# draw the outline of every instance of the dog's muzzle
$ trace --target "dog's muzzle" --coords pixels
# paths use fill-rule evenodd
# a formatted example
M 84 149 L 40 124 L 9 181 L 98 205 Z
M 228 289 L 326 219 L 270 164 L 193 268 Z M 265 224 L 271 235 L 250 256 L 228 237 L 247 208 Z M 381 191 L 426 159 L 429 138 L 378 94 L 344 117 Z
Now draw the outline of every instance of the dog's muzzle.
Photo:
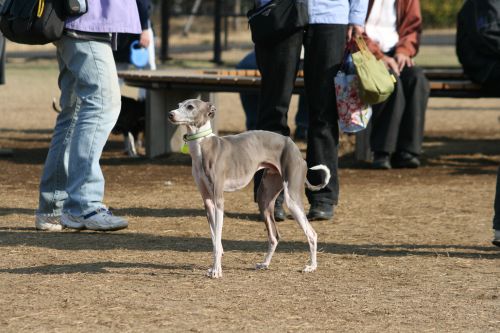
M 168 118 L 171 122 L 175 122 L 175 111 L 170 111 L 168 114 Z

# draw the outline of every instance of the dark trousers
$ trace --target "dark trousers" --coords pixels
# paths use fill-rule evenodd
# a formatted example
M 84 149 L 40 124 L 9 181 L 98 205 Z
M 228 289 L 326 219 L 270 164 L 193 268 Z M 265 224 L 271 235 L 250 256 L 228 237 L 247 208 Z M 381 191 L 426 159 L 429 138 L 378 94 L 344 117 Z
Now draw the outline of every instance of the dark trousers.
M 287 114 L 298 67 L 302 43 L 305 49 L 304 62 L 305 87 L 309 113 L 309 123 L 307 153 L 306 161 L 309 167 L 324 163 L 330 170 L 331 176 L 329 184 L 318 192 L 306 191 L 309 202 L 318 202 L 337 205 L 339 193 L 338 172 L 338 149 L 339 137 L 338 118 L 334 87 L 334 77 L 339 68 L 343 57 L 346 41 L 346 25 L 316 24 L 307 27 L 306 31 L 299 31 L 281 42 L 271 45 L 256 45 L 257 63 L 262 76 L 262 81 L 259 110 L 257 121 L 257 128 L 282 134 L 287 136 L 291 133 L 287 123 Z M 321 183 L 324 174 L 320 172 L 308 172 L 308 179 L 313 184 Z
M 497 177 L 496 192 L 494 202 L 494 212 L 493 225 L 493 229 L 498 230 L 500 230 L 500 168 L 499 168 L 497 173 Z
M 373 106 L 372 129 L 370 141 L 372 151 L 379 152 L 392 153 L 396 151 L 405 151 L 417 155 L 421 154 L 421 148 L 423 140 L 423 136 L 425 113 L 430 92 L 429 84 L 421 68 L 417 67 L 405 67 L 397 80 L 395 90 L 388 100 L 382 103 Z
M 257 127 L 257 118 L 259 102 L 259 93 L 240 93 L 240 98 L 246 118 L 245 124 L 247 130 L 255 130 Z M 295 118 L 296 127 L 308 128 L 308 116 L 307 105 L 305 100 L 305 96 L 301 94 L 299 97 L 298 107 L 298 111 Z M 236 66 L 237 69 L 258 69 L 255 51 L 252 51 L 245 56 Z
M 5 84 L 5 40 L 4 36 L 3 36 L 0 31 L 0 85 L 3 84 Z
M 500 89 L 500 62 L 497 62 L 492 68 L 487 79 L 485 81 L 482 86 L 482 88 L 488 92 L 495 93 L 497 93 Z

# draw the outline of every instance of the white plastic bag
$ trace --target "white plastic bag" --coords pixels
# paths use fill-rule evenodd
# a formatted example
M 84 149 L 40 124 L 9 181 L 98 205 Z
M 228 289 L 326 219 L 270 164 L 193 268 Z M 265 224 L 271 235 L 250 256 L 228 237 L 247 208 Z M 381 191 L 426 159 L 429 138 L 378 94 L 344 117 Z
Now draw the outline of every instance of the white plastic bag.
M 366 129 L 372 114 L 372 107 L 362 101 L 359 94 L 359 77 L 355 74 L 347 74 L 343 71 L 339 71 L 335 77 L 334 81 L 337 104 L 337 108 L 339 117 L 339 124 L 341 131 L 349 133 L 354 133 Z

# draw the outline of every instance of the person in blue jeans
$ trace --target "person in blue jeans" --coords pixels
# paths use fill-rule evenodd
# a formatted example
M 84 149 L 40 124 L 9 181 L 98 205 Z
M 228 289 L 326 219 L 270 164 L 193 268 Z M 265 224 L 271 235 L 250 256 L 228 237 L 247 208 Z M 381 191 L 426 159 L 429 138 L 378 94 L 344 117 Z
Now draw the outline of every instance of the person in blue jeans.
M 128 224 L 124 218 L 113 216 L 103 203 L 104 189 L 104 179 L 99 162 L 104 146 L 120 112 L 120 92 L 115 64 L 112 52 L 113 37 L 115 33 L 141 33 L 136 0 L 88 0 L 89 11 L 81 16 L 69 18 L 66 23 L 63 37 L 56 42 L 57 56 L 60 71 L 58 80 L 61 91 L 60 103 L 62 110 L 58 116 L 40 184 L 39 203 L 35 218 L 35 227 L 39 230 L 60 231 L 63 227 L 106 231 L 126 228 Z
M 0 85 L 6 84 L 5 83 L 5 38 L 0 31 Z M 12 149 L 8 149 L 2 148 L 0 146 L 0 157 L 2 157 L 11 156 L 13 153 Z
M 247 130 L 255 130 L 257 125 L 257 116 L 259 100 L 259 93 L 240 93 L 241 102 L 245 113 L 246 119 L 245 125 Z M 307 131 L 309 123 L 306 100 L 305 96 L 302 93 L 299 97 L 298 111 L 295 117 L 296 129 L 294 138 L 297 140 L 301 140 L 305 141 L 307 138 Z M 237 69 L 258 69 L 255 51 L 251 50 L 236 66 Z
M 5 83 L 5 38 L 0 31 L 0 85 L 6 84 Z

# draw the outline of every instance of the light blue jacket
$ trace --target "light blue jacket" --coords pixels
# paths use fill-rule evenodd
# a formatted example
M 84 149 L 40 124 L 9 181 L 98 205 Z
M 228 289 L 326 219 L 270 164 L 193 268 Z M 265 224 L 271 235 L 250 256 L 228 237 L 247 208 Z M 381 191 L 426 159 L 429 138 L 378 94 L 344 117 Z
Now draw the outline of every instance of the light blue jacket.
M 86 32 L 109 33 L 141 33 L 141 28 L 136 0 L 88 0 L 88 12 L 78 17 L 68 19 L 66 22 L 66 28 Z
M 364 26 L 368 7 L 368 0 L 308 0 L 309 22 L 311 24 L 353 24 L 361 26 Z M 272 0 L 260 0 L 260 5 L 264 5 Z

